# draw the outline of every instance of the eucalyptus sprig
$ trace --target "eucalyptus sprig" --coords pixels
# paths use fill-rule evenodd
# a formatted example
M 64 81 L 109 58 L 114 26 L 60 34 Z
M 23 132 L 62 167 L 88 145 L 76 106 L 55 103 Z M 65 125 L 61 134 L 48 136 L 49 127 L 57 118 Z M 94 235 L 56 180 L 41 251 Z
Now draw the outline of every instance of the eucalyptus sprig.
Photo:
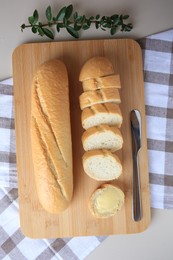
M 61 29 L 65 28 L 69 34 L 76 38 L 79 38 L 79 30 L 88 30 L 93 23 L 96 29 L 100 29 L 104 31 L 109 30 L 111 35 L 114 35 L 118 30 L 122 31 L 127 32 L 131 31 L 133 27 L 131 23 L 124 23 L 129 17 L 129 15 L 120 15 L 116 14 L 109 16 L 101 16 L 98 14 L 95 16 L 86 17 L 85 15 L 81 15 L 73 11 L 73 6 L 71 3 L 69 6 L 65 6 L 61 8 L 55 16 L 52 15 L 52 9 L 50 5 L 46 8 L 45 14 L 47 21 L 43 23 L 39 21 L 39 14 L 37 10 L 34 11 L 32 16 L 29 16 L 28 19 L 29 25 L 23 24 L 22 23 L 21 27 L 22 32 L 26 28 L 31 28 L 32 32 L 41 36 L 46 36 L 51 39 L 54 39 L 55 30 L 59 33 Z

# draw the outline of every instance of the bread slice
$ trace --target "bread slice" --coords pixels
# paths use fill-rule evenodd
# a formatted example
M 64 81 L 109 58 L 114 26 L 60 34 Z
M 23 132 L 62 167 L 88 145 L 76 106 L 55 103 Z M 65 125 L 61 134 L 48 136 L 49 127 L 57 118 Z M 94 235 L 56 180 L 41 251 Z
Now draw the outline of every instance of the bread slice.
M 93 179 L 100 181 L 107 181 L 116 179 L 121 175 L 122 171 L 122 166 L 120 160 L 117 155 L 114 154 L 107 150 L 91 150 L 93 151 L 88 151 L 83 155 L 82 159 L 84 171 L 85 171 L 87 175 Z
M 123 139 L 120 131 L 117 127 L 113 126 L 103 125 L 98 125 L 100 126 L 93 127 L 88 129 L 83 133 L 82 138 L 83 147 L 85 151 L 93 150 L 98 149 L 105 149 L 109 150 L 113 152 L 122 148 L 123 143 Z
M 97 104 L 83 110 L 81 116 L 82 125 L 84 129 L 87 129 L 91 127 L 100 125 L 101 124 L 113 125 L 118 127 L 119 128 L 121 127 L 123 119 L 121 111 L 119 105 L 118 105 L 114 103 L 105 103 L 103 104 Z
M 94 90 L 106 88 L 121 88 L 120 80 L 120 76 L 118 74 L 115 74 L 111 75 L 98 78 L 94 78 L 86 80 L 82 82 L 83 90 L 83 91 Z
M 90 198 L 89 203 L 89 207 L 90 211 L 94 217 L 99 218 L 107 218 L 113 216 L 119 211 L 121 210 L 125 200 L 125 195 L 123 191 L 119 188 L 113 185 L 109 184 L 104 184 L 94 192 Z
M 96 78 L 105 76 L 109 75 L 114 74 L 114 70 L 113 66 L 111 62 L 108 58 L 99 56 L 95 57 L 94 57 L 86 61 L 82 68 L 80 72 L 79 79 L 79 81 L 83 81 L 87 80 L 91 78 Z
M 122 103 L 121 102 L 120 95 L 118 89 L 108 88 L 110 89 L 104 89 L 91 91 L 83 92 L 79 97 L 80 106 L 81 110 L 82 110 L 87 107 L 89 107 L 95 104 L 105 103 L 112 102 L 118 104 Z

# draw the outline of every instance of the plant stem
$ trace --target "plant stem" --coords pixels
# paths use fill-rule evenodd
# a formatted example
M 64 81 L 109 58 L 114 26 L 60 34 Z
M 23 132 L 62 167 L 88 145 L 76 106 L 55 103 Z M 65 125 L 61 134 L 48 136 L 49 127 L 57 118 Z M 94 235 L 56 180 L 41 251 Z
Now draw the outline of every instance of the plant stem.
M 52 22 L 46 23 L 41 25 L 41 27 L 45 27 L 50 26 L 48 27 L 59 24 L 64 24 L 63 21 L 57 21 L 59 22 L 54 21 Z M 30 28 L 34 26 L 30 24 L 25 25 L 27 24 L 24 24 L 25 28 Z M 92 20 L 91 22 L 92 24 L 96 24 L 97 21 L 100 25 L 100 22 L 97 20 Z M 73 21 L 69 21 L 69 24 L 72 25 L 75 23 Z M 40 25 L 38 24 L 33 25 L 36 27 L 40 27 Z M 83 22 L 80 24 L 83 25 Z
M 73 5 L 63 7 L 58 11 L 57 15 L 53 17 L 52 13 L 51 6 L 48 6 L 45 13 L 47 21 L 42 24 L 39 20 L 39 15 L 37 10 L 34 11 L 32 16 L 29 16 L 28 19 L 29 24 L 21 24 L 21 32 L 26 28 L 31 28 L 32 33 L 38 33 L 38 35 L 43 36 L 45 35 L 50 38 L 54 40 L 54 31 L 48 28 L 56 25 L 56 31 L 59 32 L 61 28 L 65 28 L 74 38 L 79 38 L 79 30 L 88 30 L 93 23 L 96 29 L 101 29 L 105 31 L 110 29 L 110 34 L 113 35 L 117 32 L 117 30 L 128 32 L 132 30 L 133 27 L 131 23 L 123 22 L 129 18 L 129 15 L 120 15 L 116 14 L 109 16 L 102 16 L 102 17 L 98 14 L 95 16 L 86 17 L 85 15 L 79 15 L 78 12 L 73 12 Z

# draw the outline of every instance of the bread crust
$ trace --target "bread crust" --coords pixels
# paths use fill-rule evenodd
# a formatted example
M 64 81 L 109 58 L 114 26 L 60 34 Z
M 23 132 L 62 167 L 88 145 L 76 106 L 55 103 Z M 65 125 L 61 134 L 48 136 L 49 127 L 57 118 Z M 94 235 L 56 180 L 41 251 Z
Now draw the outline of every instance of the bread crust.
M 96 78 L 106 76 L 113 74 L 114 74 L 114 70 L 113 66 L 111 62 L 108 58 L 100 56 L 97 56 L 92 58 L 88 60 L 87 60 L 81 69 L 79 77 L 79 81 L 84 81 L 92 78 Z
M 116 126 L 120 128 L 123 120 L 121 111 L 119 105 L 118 105 L 114 103 L 106 103 L 104 104 L 96 104 L 91 106 L 84 109 L 83 110 L 81 114 L 81 120 L 83 128 L 86 129 L 85 126 L 85 120 L 86 120 L 94 116 L 94 115 L 101 114 L 111 114 L 119 117 L 119 124 Z
M 97 180 L 98 181 L 108 181 L 116 179 L 122 174 L 122 166 L 121 162 L 119 158 L 116 154 L 104 149 L 95 149 L 97 150 L 92 150 L 85 152 L 82 158 L 83 167 L 86 174 L 93 179 Z M 88 159 L 98 158 L 100 157 L 101 159 L 106 158 L 111 158 L 114 162 L 119 168 L 119 170 L 114 171 L 114 177 L 110 172 L 109 175 L 102 177 L 104 176 L 99 176 L 96 174 L 94 174 L 86 170 L 87 168 L 86 164 Z
M 120 80 L 120 76 L 118 74 L 115 74 L 111 75 L 97 78 L 93 78 L 86 80 L 82 82 L 83 90 L 84 91 L 94 90 L 108 88 L 121 88 Z
M 92 127 L 90 128 L 85 131 L 84 132 L 82 136 L 82 142 L 84 150 L 86 150 L 85 147 L 85 143 L 89 137 L 93 135 L 97 135 L 98 133 L 111 132 L 115 135 L 117 136 L 117 137 L 121 142 L 121 147 L 118 149 L 121 149 L 123 144 L 123 140 L 121 132 L 118 128 L 114 126 L 104 125 L 103 124 L 98 126 Z M 116 150 L 112 150 L 113 153 Z
M 97 150 L 92 150 L 85 152 L 82 158 L 83 162 L 84 161 L 93 156 L 100 156 L 98 155 L 103 156 L 110 156 L 114 158 L 116 158 L 117 162 L 121 164 L 121 162 L 119 158 L 116 154 L 109 151 L 110 150 L 102 149 L 95 149 Z
M 118 89 L 109 88 L 107 89 L 103 89 L 91 91 L 83 92 L 79 97 L 80 106 L 81 110 L 82 110 L 87 107 L 89 107 L 95 104 L 98 104 L 112 102 L 118 104 L 122 103 L 121 102 L 120 95 Z
M 53 60 L 46 62 L 39 67 L 33 79 L 32 85 L 31 106 L 31 142 L 35 181 L 38 195 L 40 203 L 45 210 L 52 213 L 59 213 L 67 208 L 72 198 L 73 190 L 72 159 L 71 127 L 70 122 L 69 94 L 68 83 L 68 74 L 64 63 L 59 60 Z

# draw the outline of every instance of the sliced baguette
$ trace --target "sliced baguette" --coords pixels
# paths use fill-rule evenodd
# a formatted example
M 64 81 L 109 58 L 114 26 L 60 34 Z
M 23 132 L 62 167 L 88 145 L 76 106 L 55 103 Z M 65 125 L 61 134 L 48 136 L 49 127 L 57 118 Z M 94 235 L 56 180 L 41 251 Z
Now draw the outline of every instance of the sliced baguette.
M 91 91 L 83 92 L 79 97 L 80 106 L 81 110 L 82 110 L 87 107 L 89 107 L 95 104 L 108 103 L 112 102 L 118 104 L 122 103 L 121 102 L 120 95 L 118 89 L 108 88 L 110 89 L 104 89 Z
M 96 190 L 91 196 L 89 202 L 89 207 L 90 211 L 94 217 L 99 218 L 107 218 L 113 216 L 119 211 L 121 210 L 125 200 L 125 196 L 123 191 L 119 188 L 113 185 L 109 184 L 103 184 L 100 188 L 96 189 Z
M 85 171 L 87 175 L 93 179 L 100 181 L 107 181 L 116 179 L 121 175 L 122 171 L 122 166 L 120 160 L 117 155 L 114 154 L 107 150 L 91 150 L 93 151 L 88 151 L 84 154 L 82 159 L 84 171 Z
M 84 150 L 86 151 L 98 149 L 105 149 L 109 150 L 113 152 L 118 150 L 122 148 L 123 143 L 123 139 L 120 131 L 117 127 L 113 126 L 104 125 L 101 125 L 87 129 L 83 134 L 82 137 L 82 142 Z
M 109 75 L 114 74 L 114 70 L 111 62 L 108 58 L 104 57 L 96 56 L 98 57 L 94 57 L 86 61 L 82 68 L 80 72 L 79 79 L 79 81 L 84 81 L 92 78 L 96 78 L 105 76 Z
M 91 127 L 100 125 L 101 124 L 113 125 L 118 127 L 119 128 L 121 127 L 122 123 L 123 120 L 121 111 L 119 105 L 112 103 L 106 103 L 104 104 L 97 104 L 83 110 L 81 116 L 82 125 L 84 129 L 87 129 Z
M 106 77 L 95 78 L 89 79 L 82 82 L 83 90 L 84 91 L 94 90 L 106 88 L 121 88 L 120 80 L 120 76 L 117 74 L 112 74 L 114 75 L 104 76 Z

